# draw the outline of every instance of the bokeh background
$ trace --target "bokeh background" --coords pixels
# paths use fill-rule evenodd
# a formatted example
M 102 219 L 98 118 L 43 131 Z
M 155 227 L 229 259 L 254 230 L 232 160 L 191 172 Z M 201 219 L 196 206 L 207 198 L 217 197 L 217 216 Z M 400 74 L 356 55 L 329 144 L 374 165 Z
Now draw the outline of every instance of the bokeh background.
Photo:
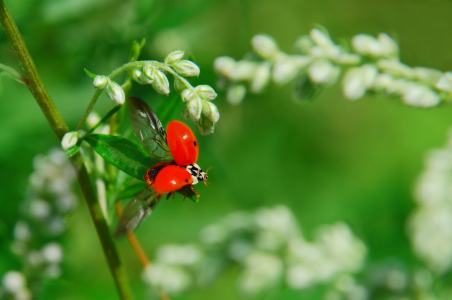
M 427 110 L 406 107 L 399 100 L 376 96 L 367 96 L 356 102 L 345 101 L 337 83 L 323 92 L 315 101 L 300 105 L 292 102 L 292 88 L 270 86 L 262 95 L 250 95 L 238 106 L 229 106 L 222 91 L 215 101 L 222 115 L 213 135 L 199 138 L 201 150 L 199 164 L 205 168 L 211 166 L 209 187 L 200 186 L 201 201 L 197 204 L 177 198 L 160 204 L 156 211 L 136 233 L 151 259 L 158 245 L 170 243 L 188 243 L 197 240 L 200 229 L 234 211 L 283 204 L 292 209 L 308 239 L 318 225 L 344 221 L 368 247 L 368 264 L 394 259 L 407 266 L 421 264 L 412 252 L 406 230 L 406 220 L 414 205 L 411 188 L 422 169 L 423 159 L 428 149 L 443 146 L 451 122 L 452 108 L 446 105 Z M 6 1 L 26 42 L 49 92 L 71 129 L 76 127 L 93 93 L 92 80 L 83 72 L 84 67 L 97 74 L 106 74 L 127 61 L 131 42 L 145 37 L 147 42 L 140 58 L 162 60 L 169 51 L 181 49 L 191 52 L 202 73 L 193 83 L 215 85 L 218 78 L 212 69 L 215 57 L 226 55 L 239 59 L 252 48 L 249 42 L 254 34 L 265 33 L 274 36 L 283 50 L 290 53 L 295 39 L 318 24 L 325 26 L 336 41 L 362 33 L 375 34 L 385 31 L 399 42 L 402 62 L 412 66 L 424 66 L 446 71 L 452 69 L 451 40 L 447 35 L 452 29 L 452 2 L 444 0 L 317 1 L 273 0 L 219 1 L 197 0 L 183 1 L 139 0 L 135 1 L 79 0 Z M 0 99 L 0 222 L 2 236 L 9 236 L 19 214 L 19 204 L 25 197 L 34 156 L 60 146 L 27 88 L 3 77 Z M 116 291 L 84 202 L 80 200 L 78 208 L 68 220 L 69 229 L 62 241 L 65 251 L 62 277 L 46 286 L 40 299 L 117 299 Z M 214 285 L 190 292 L 177 299 L 233 299 L 237 297 L 234 287 L 237 268 L 221 275 Z M 146 288 L 140 278 L 141 266 L 126 240 L 119 240 L 118 247 L 136 298 L 143 298 Z M 19 69 L 5 34 L 0 31 L 0 62 Z M 284 289 L 271 297 L 277 299 L 318 299 L 317 293 L 305 293 Z M 20 267 L 21 263 L 1 249 L 0 272 Z M 159 103 L 164 100 L 149 87 L 141 87 L 134 91 L 150 102 Z M 101 114 L 107 112 L 112 104 L 103 95 L 95 109 Z

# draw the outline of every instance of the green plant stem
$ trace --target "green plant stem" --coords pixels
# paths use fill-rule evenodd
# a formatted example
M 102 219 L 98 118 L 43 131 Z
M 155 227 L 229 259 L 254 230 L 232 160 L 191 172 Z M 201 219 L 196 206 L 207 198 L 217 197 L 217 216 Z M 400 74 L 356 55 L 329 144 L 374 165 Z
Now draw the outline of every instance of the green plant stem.
M 3 0 L 0 0 L 0 21 L 13 48 L 24 72 L 23 78 L 44 114 L 58 139 L 60 141 L 64 135 L 69 130 L 55 106 L 48 93 L 39 75 L 22 37 Z M 102 246 L 119 294 L 122 299 L 132 299 L 132 295 L 114 243 L 105 219 L 102 213 L 86 168 L 81 156 L 78 152 L 70 159 L 76 170 L 78 182 L 83 194 Z
M 102 89 L 96 89 L 96 91 L 93 96 L 83 116 L 76 129 L 76 131 L 80 130 L 83 126 L 87 119 L 94 106 L 102 91 Z

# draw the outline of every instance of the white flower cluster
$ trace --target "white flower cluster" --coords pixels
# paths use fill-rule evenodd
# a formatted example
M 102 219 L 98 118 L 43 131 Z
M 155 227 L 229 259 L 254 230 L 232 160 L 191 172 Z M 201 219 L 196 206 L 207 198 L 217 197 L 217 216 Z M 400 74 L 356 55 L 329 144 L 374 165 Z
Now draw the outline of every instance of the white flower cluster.
M 295 48 L 298 54 L 287 54 L 281 51 L 273 39 L 265 35 L 258 35 L 252 38 L 252 46 L 259 59 L 249 58 L 237 61 L 230 57 L 220 57 L 215 60 L 215 70 L 223 79 L 219 81 L 223 86 L 229 81 L 227 98 L 230 103 L 239 104 L 245 96 L 247 89 L 243 82 L 249 82 L 249 90 L 253 93 L 260 93 L 271 80 L 276 84 L 281 85 L 294 80 L 298 89 L 306 90 L 334 84 L 339 78 L 342 67 L 353 66 L 345 71 L 342 84 L 344 97 L 353 100 L 360 98 L 367 92 L 381 92 L 388 95 L 400 97 L 406 105 L 418 107 L 430 107 L 438 105 L 441 101 L 452 97 L 452 72 L 443 73 L 434 69 L 419 67 L 412 67 L 402 64 L 399 60 L 399 51 L 397 43 L 386 34 L 382 33 L 376 38 L 369 35 L 359 34 L 352 39 L 353 54 L 346 47 L 337 45 L 332 41 L 327 31 L 315 28 L 311 30 L 310 34 L 302 36 L 296 41 Z M 297 92 L 298 97 L 309 97 L 313 93 L 303 92 Z
M 132 74 L 135 81 L 141 84 L 151 84 L 155 90 L 159 93 L 167 95 L 170 91 L 169 82 L 165 72 L 172 74 L 174 77 L 174 85 L 175 89 L 181 96 L 182 100 L 185 104 L 182 114 L 186 119 L 190 119 L 196 122 L 198 131 L 202 134 L 208 134 L 213 133 L 215 124 L 219 119 L 219 112 L 215 104 L 211 102 L 218 96 L 213 88 L 207 85 L 201 85 L 193 87 L 184 77 L 195 77 L 199 76 L 200 70 L 198 66 L 191 61 L 182 59 L 184 55 L 184 51 L 177 50 L 167 55 L 163 64 L 155 61 L 144 61 L 144 66 L 133 69 Z
M 431 151 L 426 159 L 424 170 L 420 177 L 415 190 L 415 199 L 418 205 L 412 214 L 408 224 L 411 237 L 411 241 L 415 252 L 427 265 L 431 270 L 440 275 L 450 271 L 452 264 L 452 189 L 450 188 L 452 185 L 452 131 L 450 134 L 448 145 L 444 148 Z
M 315 242 L 308 242 L 301 233 L 296 219 L 288 208 L 280 205 L 273 208 L 262 208 L 253 213 L 240 212 L 232 213 L 219 222 L 205 227 L 200 234 L 201 245 L 176 246 L 172 245 L 161 247 L 157 253 L 156 262 L 145 273 L 154 285 L 170 294 L 182 293 L 195 284 L 201 284 L 214 280 L 224 268 L 235 264 L 242 268 L 236 284 L 241 295 L 248 297 L 260 296 L 284 283 L 291 288 L 301 290 L 320 284 L 329 283 L 341 276 L 358 272 L 363 268 L 366 251 L 364 244 L 352 234 L 347 225 L 340 223 L 319 228 Z M 365 294 L 361 287 L 354 286 Z
M 77 199 L 72 190 L 75 175 L 64 153 L 60 150 L 51 150 L 47 156 L 39 156 L 35 158 L 34 163 L 35 170 L 30 177 L 30 187 L 27 194 L 27 199 L 22 203 L 21 218 L 15 225 L 13 234 L 14 240 L 11 245 L 12 252 L 22 258 L 27 268 L 27 276 L 32 281 L 27 283 L 24 274 L 17 271 L 10 271 L 4 274 L 2 278 L 3 290 L 5 298 L 11 296 L 15 299 L 31 299 L 34 291 L 29 288 L 39 289 L 39 280 L 43 278 L 58 278 L 61 273 L 60 264 L 63 258 L 63 249 L 60 244 L 53 241 L 67 229 L 64 217 L 76 207 Z

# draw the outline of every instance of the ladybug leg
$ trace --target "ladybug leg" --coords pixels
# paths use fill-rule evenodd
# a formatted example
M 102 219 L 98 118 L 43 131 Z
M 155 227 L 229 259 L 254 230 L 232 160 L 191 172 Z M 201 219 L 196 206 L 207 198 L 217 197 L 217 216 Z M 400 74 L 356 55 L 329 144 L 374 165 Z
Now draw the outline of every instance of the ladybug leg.
M 190 189 L 198 196 L 196 197 L 200 197 L 200 196 L 194 188 L 193 185 L 190 185 Z
M 183 200 L 184 202 L 187 196 L 187 194 L 184 188 L 180 189 L 181 194 L 184 196 Z
M 170 191 L 167 195 L 166 200 L 168 200 L 172 195 L 174 199 L 175 194 L 173 190 L 171 193 Z

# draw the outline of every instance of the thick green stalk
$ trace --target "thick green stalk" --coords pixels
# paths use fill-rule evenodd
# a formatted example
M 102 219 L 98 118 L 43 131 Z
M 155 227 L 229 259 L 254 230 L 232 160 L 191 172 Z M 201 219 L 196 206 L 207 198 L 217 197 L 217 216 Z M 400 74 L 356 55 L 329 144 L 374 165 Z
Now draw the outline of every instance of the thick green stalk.
M 3 0 L 0 0 L 0 21 L 13 48 L 24 72 L 24 80 L 47 119 L 51 127 L 60 142 L 68 128 L 50 97 L 39 75 L 32 59 L 28 51 L 24 41 Z M 132 299 L 131 292 L 125 274 L 124 269 L 122 268 L 116 248 L 105 219 L 102 213 L 86 168 L 83 162 L 81 155 L 79 153 L 70 158 L 76 170 L 79 185 L 82 191 L 104 252 L 121 299 Z

